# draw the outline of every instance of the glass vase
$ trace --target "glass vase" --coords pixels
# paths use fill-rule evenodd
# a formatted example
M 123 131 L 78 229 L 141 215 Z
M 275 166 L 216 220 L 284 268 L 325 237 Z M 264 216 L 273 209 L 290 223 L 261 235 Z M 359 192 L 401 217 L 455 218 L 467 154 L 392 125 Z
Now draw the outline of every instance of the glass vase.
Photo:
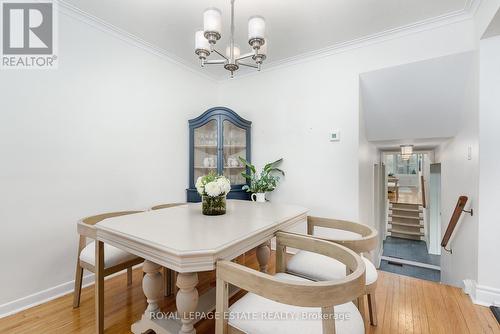
M 218 215 L 222 215 L 226 213 L 226 195 L 222 195 L 220 196 L 214 197 L 206 196 L 202 196 L 202 213 L 205 215 L 213 216 Z

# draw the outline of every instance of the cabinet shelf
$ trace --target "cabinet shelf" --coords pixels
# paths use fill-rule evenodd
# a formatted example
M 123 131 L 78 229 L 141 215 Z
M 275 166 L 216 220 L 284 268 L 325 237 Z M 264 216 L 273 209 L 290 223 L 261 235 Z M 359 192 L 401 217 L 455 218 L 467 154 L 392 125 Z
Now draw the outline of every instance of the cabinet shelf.
M 219 147 L 216 145 L 195 145 L 194 147 L 198 149 L 216 149 Z

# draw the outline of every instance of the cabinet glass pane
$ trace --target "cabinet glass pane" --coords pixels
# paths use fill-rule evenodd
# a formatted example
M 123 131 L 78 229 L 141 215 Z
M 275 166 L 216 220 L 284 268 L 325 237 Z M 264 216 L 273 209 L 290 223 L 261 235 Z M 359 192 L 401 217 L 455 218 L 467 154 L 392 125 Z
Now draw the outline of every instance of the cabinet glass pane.
M 216 120 L 211 120 L 206 124 L 198 128 L 194 129 L 194 182 L 196 182 L 197 178 L 207 174 L 212 170 L 217 172 L 217 143 L 218 141 L 217 124 Z
M 246 169 L 239 159 L 239 157 L 246 158 L 246 131 L 230 122 L 231 121 L 224 120 L 223 125 L 223 167 L 224 165 L 223 174 L 230 179 L 232 185 L 242 185 L 246 183 L 246 180 L 240 174 Z

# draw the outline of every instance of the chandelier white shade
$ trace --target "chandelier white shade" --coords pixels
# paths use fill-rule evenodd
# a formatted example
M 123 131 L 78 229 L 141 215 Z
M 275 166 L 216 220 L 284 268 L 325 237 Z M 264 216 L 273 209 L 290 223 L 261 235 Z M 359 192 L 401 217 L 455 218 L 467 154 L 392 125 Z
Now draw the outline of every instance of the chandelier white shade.
M 197 31 L 195 35 L 195 49 L 198 50 L 205 50 L 208 52 L 210 49 L 210 45 L 207 39 L 205 38 L 203 29 L 199 31 Z
M 248 21 L 248 36 L 249 40 L 257 38 L 258 39 L 264 39 L 265 33 L 265 26 L 266 26 L 264 18 L 260 16 L 252 16 Z
M 240 57 L 241 53 L 239 46 L 235 44 L 233 48 L 232 47 L 233 53 L 233 57 L 236 58 Z M 228 45 L 226 48 L 226 56 L 229 58 L 231 58 L 231 47 Z
M 209 32 L 221 34 L 222 26 L 222 16 L 221 11 L 215 8 L 208 8 L 210 9 L 206 9 L 203 15 L 203 19 L 204 29 L 205 32 Z
M 253 16 L 248 19 L 248 43 L 251 47 L 252 51 L 241 55 L 241 49 L 234 41 L 234 4 L 235 0 L 231 0 L 231 30 L 229 43 L 225 49 L 225 52 L 220 52 L 215 46 L 221 37 L 222 31 L 222 18 L 221 11 L 216 8 L 209 8 L 204 11 L 203 16 L 203 31 L 197 31 L 195 34 L 195 53 L 199 58 L 201 67 L 208 65 L 222 65 L 226 70 L 230 71 L 232 77 L 237 70 L 242 66 L 254 68 L 260 71 L 263 62 L 267 56 L 267 45 L 265 36 L 266 24 L 265 19 L 260 16 Z M 222 58 L 214 59 L 206 59 L 214 53 Z M 254 62 L 247 62 L 252 59 Z

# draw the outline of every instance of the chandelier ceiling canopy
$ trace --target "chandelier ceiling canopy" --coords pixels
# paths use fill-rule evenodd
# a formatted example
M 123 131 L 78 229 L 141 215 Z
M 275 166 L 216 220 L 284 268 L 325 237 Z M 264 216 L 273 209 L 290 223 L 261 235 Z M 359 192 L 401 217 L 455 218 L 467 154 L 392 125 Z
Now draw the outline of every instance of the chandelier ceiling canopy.
M 207 8 L 203 14 L 203 21 L 204 29 L 195 33 L 195 53 L 199 58 L 201 67 L 208 65 L 221 65 L 231 73 L 232 78 L 235 72 L 242 66 L 254 68 L 260 71 L 261 66 L 267 55 L 267 41 L 265 37 L 265 31 L 266 23 L 264 18 L 260 16 L 253 16 L 248 19 L 248 42 L 253 51 L 241 55 L 241 49 L 234 41 L 234 33 L 235 29 L 234 22 L 234 4 L 235 0 L 231 0 L 231 29 L 229 45 L 225 48 L 225 52 L 219 51 L 216 47 L 217 41 L 221 38 L 222 22 L 222 18 L 221 11 L 216 8 Z M 214 53 L 220 57 L 219 59 L 207 59 L 210 55 Z M 248 61 L 253 60 L 253 62 Z

